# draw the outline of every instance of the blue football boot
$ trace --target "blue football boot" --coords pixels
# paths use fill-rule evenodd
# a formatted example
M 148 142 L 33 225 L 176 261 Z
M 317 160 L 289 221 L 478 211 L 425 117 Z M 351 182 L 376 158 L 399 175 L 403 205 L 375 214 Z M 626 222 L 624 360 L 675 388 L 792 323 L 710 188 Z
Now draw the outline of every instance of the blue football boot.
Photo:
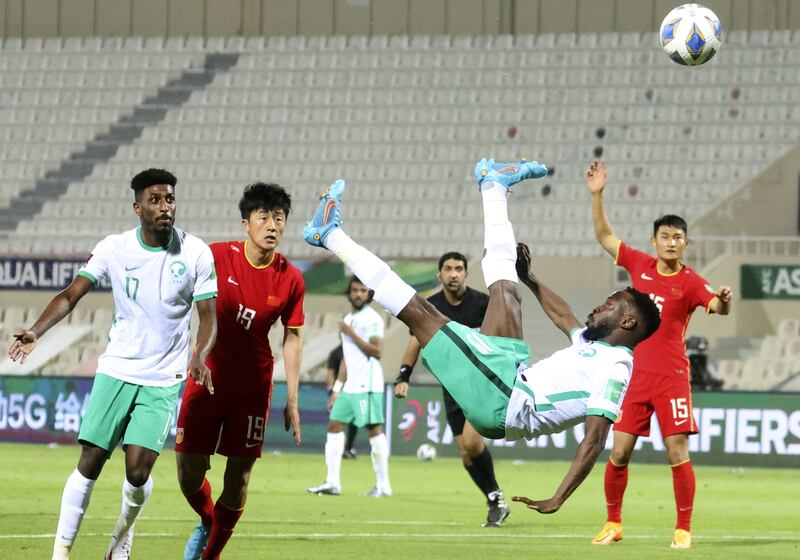
M 201 557 L 206 547 L 210 535 L 211 527 L 200 523 L 195 528 L 187 542 L 184 551 L 184 560 L 199 560 Z
M 328 187 L 327 191 L 322 195 L 320 204 L 311 220 L 308 221 L 304 229 L 303 236 L 306 242 L 311 245 L 320 247 L 324 247 L 324 240 L 330 232 L 337 228 L 341 228 L 342 222 L 340 214 L 341 196 L 345 189 L 346 185 L 344 180 L 338 179 Z
M 501 184 L 507 189 L 516 184 L 524 180 L 532 178 L 540 178 L 546 176 L 548 172 L 547 167 L 535 161 L 526 161 L 524 159 L 517 163 L 497 163 L 492 159 L 487 159 L 483 158 L 475 167 L 475 176 L 480 190 L 481 186 L 484 181 L 493 181 Z

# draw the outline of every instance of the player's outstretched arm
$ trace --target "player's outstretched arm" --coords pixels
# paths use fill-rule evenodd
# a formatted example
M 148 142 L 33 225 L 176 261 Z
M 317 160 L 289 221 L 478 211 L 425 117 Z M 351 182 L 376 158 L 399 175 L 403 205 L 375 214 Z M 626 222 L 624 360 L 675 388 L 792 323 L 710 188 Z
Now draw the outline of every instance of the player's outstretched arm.
M 287 402 L 284 412 L 284 426 L 286 431 L 292 430 L 295 443 L 298 447 L 301 442 L 301 426 L 298 405 L 298 398 L 300 371 L 302 356 L 302 342 L 299 328 L 284 328 L 283 352 L 286 376 L 287 390 Z
M 86 277 L 78 275 L 67 288 L 58 293 L 50 302 L 37 320 L 30 328 L 12 333 L 14 339 L 9 349 L 9 357 L 14 361 L 24 362 L 35 347 L 37 340 L 51 328 L 69 314 L 81 298 L 93 288 L 94 284 Z
M 538 280 L 532 272 L 532 260 L 530 251 L 527 245 L 523 243 L 518 243 L 516 267 L 518 276 L 522 282 L 533 292 L 545 313 L 555 326 L 569 336 L 572 329 L 582 326 L 574 314 L 572 309 L 566 301 Z
M 213 348 L 216 340 L 217 332 L 216 314 L 215 307 L 216 297 L 199 300 L 195 302 L 198 313 L 199 322 L 197 338 L 193 355 L 189 369 L 189 374 L 197 384 L 204 385 L 210 394 L 214 394 L 211 371 L 204 362 Z
M 529 509 L 533 509 L 544 514 L 555 513 L 585 479 L 591 471 L 599 455 L 603 451 L 612 422 L 604 416 L 586 416 L 585 427 L 585 436 L 578 448 L 575 458 L 568 472 L 553 497 L 545 500 L 532 500 L 526 497 L 514 496 L 513 501 L 525 503 Z
M 616 258 L 620 243 L 620 239 L 614 234 L 604 206 L 603 193 L 607 180 L 606 164 L 604 159 L 600 162 L 594 159 L 587 172 L 587 184 L 592 197 L 592 216 L 596 239 L 600 244 L 612 257 Z
M 416 363 L 421 349 L 421 346 L 416 338 L 412 335 L 407 346 L 402 359 L 399 372 L 395 382 L 394 390 L 396 398 L 405 398 L 408 392 L 411 374 Z

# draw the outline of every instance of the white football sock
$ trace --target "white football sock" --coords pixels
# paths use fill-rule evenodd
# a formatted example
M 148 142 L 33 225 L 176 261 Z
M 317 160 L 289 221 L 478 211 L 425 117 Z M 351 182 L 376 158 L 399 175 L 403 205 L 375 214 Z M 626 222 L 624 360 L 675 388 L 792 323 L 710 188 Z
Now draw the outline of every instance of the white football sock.
M 117 540 L 123 536 L 134 524 L 138 516 L 152 493 L 153 487 L 153 481 L 150 476 L 143 486 L 137 487 L 130 484 L 126 477 L 124 478 L 122 486 L 122 503 L 120 516 L 115 526 L 112 536 L 112 540 Z
M 67 479 L 62 496 L 61 507 L 55 541 L 56 547 L 62 547 L 71 548 L 79 529 L 89 503 L 93 487 L 96 481 L 85 478 L 76 468 Z
M 391 494 L 391 486 L 389 480 L 389 471 L 388 466 L 389 448 L 387 439 L 385 434 L 381 433 L 368 439 L 371 446 L 371 456 L 373 468 L 376 475 L 376 486 L 379 490 Z
M 480 188 L 483 201 L 485 237 L 484 246 L 486 251 L 482 261 L 482 267 L 485 283 L 487 287 L 500 280 L 506 280 L 518 283 L 518 277 L 516 271 L 516 243 L 512 226 L 508 218 L 507 203 L 507 190 L 501 185 L 493 181 L 485 181 Z
M 388 265 L 375 255 L 351 239 L 342 229 L 338 228 L 332 231 L 324 241 L 325 247 L 335 254 L 367 287 L 374 291 L 374 300 L 396 317 L 416 294 L 414 289 L 403 281 Z
M 345 445 L 345 436 L 344 432 L 334 433 L 328 432 L 325 447 L 325 457 L 327 468 L 327 473 L 326 482 L 336 488 L 341 489 L 341 480 L 340 476 L 341 466 Z

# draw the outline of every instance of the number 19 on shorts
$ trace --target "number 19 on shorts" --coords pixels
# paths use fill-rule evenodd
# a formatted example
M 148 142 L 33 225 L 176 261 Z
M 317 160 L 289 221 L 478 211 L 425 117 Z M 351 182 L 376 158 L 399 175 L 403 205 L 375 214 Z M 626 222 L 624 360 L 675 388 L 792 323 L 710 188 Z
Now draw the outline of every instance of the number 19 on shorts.
M 264 437 L 265 419 L 264 417 L 252 416 L 248 416 L 247 440 L 250 441 L 263 442 Z

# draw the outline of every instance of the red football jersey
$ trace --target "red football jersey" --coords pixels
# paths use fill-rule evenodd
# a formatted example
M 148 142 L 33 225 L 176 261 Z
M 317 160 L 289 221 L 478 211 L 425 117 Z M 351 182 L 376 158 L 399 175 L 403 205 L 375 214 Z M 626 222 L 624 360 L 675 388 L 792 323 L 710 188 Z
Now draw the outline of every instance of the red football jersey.
M 285 327 L 301 327 L 304 323 L 303 305 L 305 286 L 301 272 L 287 261 L 283 255 L 275 253 L 272 261 L 265 266 L 257 267 L 251 264 L 245 255 L 245 242 L 231 241 L 210 244 L 217 272 L 218 292 L 216 311 L 218 333 L 215 345 L 206 363 L 212 371 L 214 385 L 233 390 L 249 391 L 267 389 L 271 383 L 273 358 L 268 339 L 268 330 L 280 318 Z
M 661 311 L 661 325 L 657 331 L 634 349 L 634 369 L 667 375 L 677 375 L 689 379 L 689 362 L 686 356 L 684 335 L 692 313 L 698 307 L 707 308 L 715 296 L 715 292 L 702 277 L 686 265 L 673 275 L 662 275 L 657 269 L 657 258 L 620 243 L 616 263 L 626 269 L 630 274 L 633 287 L 638 290 L 649 295 Z

